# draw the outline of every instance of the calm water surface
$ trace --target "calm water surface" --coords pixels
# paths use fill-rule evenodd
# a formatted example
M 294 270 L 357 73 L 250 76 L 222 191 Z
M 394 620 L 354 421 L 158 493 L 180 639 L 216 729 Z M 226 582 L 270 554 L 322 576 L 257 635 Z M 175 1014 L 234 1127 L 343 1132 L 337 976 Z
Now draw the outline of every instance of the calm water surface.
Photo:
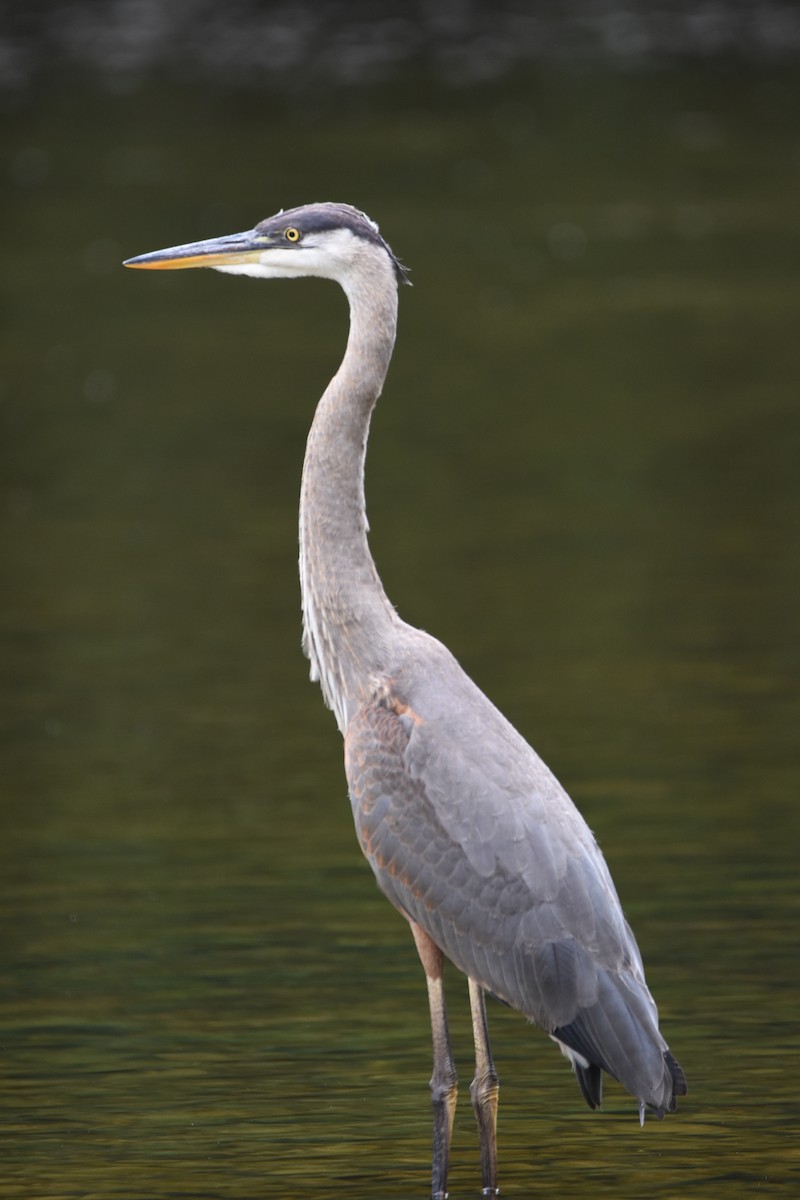
M 2 830 L 0 834 L 2 1197 L 424 1196 L 429 1183 L 428 1028 L 424 985 L 407 930 L 378 893 L 353 841 L 338 736 L 300 657 L 295 512 L 305 429 L 346 336 L 346 309 L 335 288 L 307 281 L 272 286 L 199 273 L 150 278 L 121 272 L 119 259 L 148 249 L 247 227 L 282 205 L 333 197 L 366 207 L 412 268 L 415 288 L 403 291 L 399 350 L 374 425 L 368 479 L 374 555 L 403 616 L 441 636 L 562 777 L 600 838 L 641 945 L 665 1031 L 691 1082 L 677 1116 L 639 1130 L 633 1102 L 609 1082 L 603 1115 L 590 1114 L 551 1043 L 499 1005 L 490 1011 L 501 1078 L 501 1183 L 506 1196 L 720 1197 L 798 1194 L 797 724 L 800 177 L 797 84 L 788 74 L 538 75 L 477 92 L 355 93 L 292 105 L 266 96 L 166 88 L 120 96 L 63 86 L 6 115 L 6 300 L 2 376 L 4 506 Z M 462 1082 L 450 1195 L 478 1194 L 477 1152 L 467 1096 L 471 1053 L 465 990 L 454 972 L 450 1004 Z

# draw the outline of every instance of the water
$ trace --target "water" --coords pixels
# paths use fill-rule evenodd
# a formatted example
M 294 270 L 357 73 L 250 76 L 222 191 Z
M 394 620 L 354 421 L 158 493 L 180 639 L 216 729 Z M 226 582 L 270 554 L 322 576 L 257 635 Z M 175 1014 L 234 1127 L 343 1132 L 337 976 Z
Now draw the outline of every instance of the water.
M 797 677 L 800 179 L 797 84 L 781 72 L 539 73 L 467 94 L 428 87 L 324 94 L 318 101 L 166 85 L 121 96 L 62 84 L 6 116 L 8 296 L 2 370 L 4 513 L 2 819 L 0 897 L 4 942 L 0 1034 L 5 1082 L 0 1196 L 88 1197 L 427 1194 L 429 1033 L 423 981 L 406 928 L 377 893 L 353 840 L 337 734 L 299 655 L 295 512 L 303 443 L 314 402 L 341 353 L 347 314 L 335 288 L 306 281 L 272 286 L 210 275 L 134 276 L 117 268 L 123 256 L 247 226 L 281 205 L 332 197 L 363 205 L 413 269 L 414 288 L 403 291 L 399 348 L 374 425 L 367 480 L 375 556 L 403 616 L 439 635 L 556 769 L 600 837 L 642 948 L 666 1033 L 690 1080 L 679 1114 L 639 1131 L 634 1104 L 610 1082 L 603 1116 L 587 1113 L 562 1061 L 544 1037 L 495 1004 L 489 1011 L 501 1080 L 500 1164 L 504 1195 L 724 1196 L 797 1193 Z M 470 1040 L 465 990 L 453 972 L 450 1005 L 462 1082 L 450 1195 L 477 1194 L 477 1154 L 467 1096 Z

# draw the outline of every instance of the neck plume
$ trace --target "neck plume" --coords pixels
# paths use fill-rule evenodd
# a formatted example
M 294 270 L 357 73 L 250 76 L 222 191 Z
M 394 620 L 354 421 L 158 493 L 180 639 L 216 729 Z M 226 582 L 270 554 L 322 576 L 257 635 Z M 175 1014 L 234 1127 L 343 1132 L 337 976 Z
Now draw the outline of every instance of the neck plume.
M 333 709 L 342 733 L 353 713 L 366 698 L 372 682 L 387 669 L 393 632 L 399 623 L 383 589 L 368 546 L 364 486 L 364 465 L 371 414 L 382 388 L 394 345 L 397 313 L 397 289 L 392 264 L 382 248 L 365 246 L 354 270 L 341 282 L 350 302 L 350 332 L 343 362 L 320 400 L 308 438 L 302 478 L 300 509 L 300 574 L 304 623 L 303 647 L 311 663 L 311 678 L 319 680 L 327 705 Z

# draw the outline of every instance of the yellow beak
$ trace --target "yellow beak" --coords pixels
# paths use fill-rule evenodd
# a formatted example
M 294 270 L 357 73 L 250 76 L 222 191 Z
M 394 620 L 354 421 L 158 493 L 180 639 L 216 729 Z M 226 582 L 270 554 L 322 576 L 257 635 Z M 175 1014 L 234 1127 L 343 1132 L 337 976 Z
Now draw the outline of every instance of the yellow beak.
M 227 266 L 259 261 L 261 253 L 269 247 L 269 239 L 253 230 L 245 232 L 177 246 L 148 253 L 126 260 L 123 266 L 140 269 L 180 269 Z

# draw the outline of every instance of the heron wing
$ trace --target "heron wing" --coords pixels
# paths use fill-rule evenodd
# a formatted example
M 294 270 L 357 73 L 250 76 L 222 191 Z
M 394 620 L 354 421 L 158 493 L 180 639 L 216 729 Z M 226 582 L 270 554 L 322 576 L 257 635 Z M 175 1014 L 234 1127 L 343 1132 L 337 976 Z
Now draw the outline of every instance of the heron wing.
M 545 764 L 442 648 L 434 671 L 409 662 L 380 694 L 356 713 L 346 732 L 346 768 L 358 839 L 383 891 L 400 910 L 422 926 L 453 962 L 490 992 L 534 1020 L 566 1046 L 579 1069 L 582 1061 L 602 1067 L 657 1110 L 667 1107 L 671 1091 L 655 1006 L 644 981 L 641 960 L 602 855 L 585 822 Z

